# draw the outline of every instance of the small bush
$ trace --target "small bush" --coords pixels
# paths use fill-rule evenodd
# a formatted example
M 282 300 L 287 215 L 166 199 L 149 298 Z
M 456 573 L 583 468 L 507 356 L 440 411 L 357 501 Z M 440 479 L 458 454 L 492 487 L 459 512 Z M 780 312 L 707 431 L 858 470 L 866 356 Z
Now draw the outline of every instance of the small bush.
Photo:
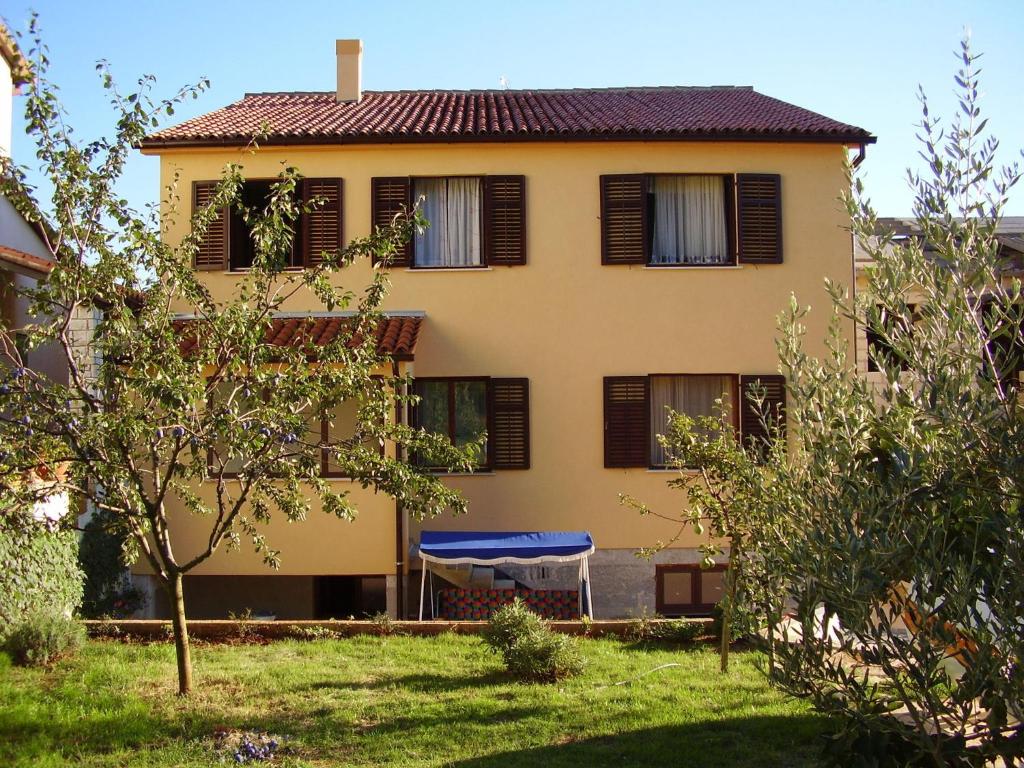
M 530 610 L 524 601 L 517 596 L 513 602 L 500 608 L 493 613 L 482 635 L 485 642 L 494 651 L 504 654 L 519 639 L 533 632 L 546 629 L 542 619 L 537 614 Z
M 83 627 L 77 622 L 58 614 L 44 614 L 30 615 L 13 627 L 4 644 L 4 650 L 15 664 L 26 666 L 48 665 L 60 657 L 74 652 L 81 646 L 85 635 Z
M 649 614 L 645 613 L 630 621 L 624 635 L 625 639 L 634 642 L 661 642 L 679 644 L 687 644 L 693 642 L 705 632 L 705 626 L 703 622 L 681 619 L 667 620 L 657 614 Z
M 521 599 L 517 598 L 512 603 L 497 610 L 482 635 L 485 643 L 496 653 L 501 653 L 506 669 L 515 677 L 524 681 L 551 682 L 580 674 L 585 666 L 585 660 L 575 639 L 551 631 L 540 617 L 531 611 Z

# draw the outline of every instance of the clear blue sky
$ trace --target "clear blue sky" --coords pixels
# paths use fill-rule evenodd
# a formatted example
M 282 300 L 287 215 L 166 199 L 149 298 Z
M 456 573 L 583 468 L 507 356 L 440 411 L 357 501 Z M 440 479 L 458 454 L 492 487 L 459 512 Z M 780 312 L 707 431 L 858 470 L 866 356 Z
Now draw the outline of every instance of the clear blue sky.
M 171 3 L 40 0 L 32 4 L 9 0 L 2 11 L 12 29 L 24 29 L 31 9 L 38 11 L 52 60 L 52 78 L 59 84 L 78 135 L 89 137 L 110 131 L 111 119 L 93 64 L 107 58 L 118 80 L 127 86 L 144 72 L 157 76 L 160 96 L 205 76 L 213 86 L 204 97 L 177 110 L 176 121 L 229 104 L 247 91 L 334 89 L 334 38 L 360 37 L 364 40 L 363 87 L 370 90 L 425 88 L 497 88 L 503 75 L 512 88 L 589 87 L 641 85 L 752 85 L 756 90 L 873 131 L 878 137 L 863 168 L 868 191 L 881 215 L 905 215 L 911 210 L 904 169 L 919 164 L 914 132 L 920 113 L 915 94 L 920 83 L 929 95 L 933 114 L 952 115 L 955 51 L 966 26 L 971 30 L 974 49 L 983 52 L 984 109 L 992 132 L 1002 141 L 1002 161 L 1018 160 L 1024 141 L 1024 48 L 1020 41 L 1024 2 L 951 2 L 705 2 L 479 2 L 234 2 L 230 0 L 183 0 Z M 157 198 L 157 160 L 140 156 L 132 160 L 122 192 L 138 206 Z M 24 163 L 33 157 L 25 137 L 15 137 L 14 157 Z M 1013 198 L 1008 213 L 1024 215 L 1024 187 Z

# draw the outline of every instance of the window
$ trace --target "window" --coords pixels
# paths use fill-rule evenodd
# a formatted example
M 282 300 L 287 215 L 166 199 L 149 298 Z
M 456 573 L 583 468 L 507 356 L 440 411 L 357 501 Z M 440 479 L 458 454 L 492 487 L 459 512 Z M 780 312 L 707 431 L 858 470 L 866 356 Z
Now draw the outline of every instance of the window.
M 481 236 L 482 224 L 482 184 L 480 178 L 413 178 L 413 201 L 424 198 L 420 209 L 430 225 L 414 237 L 413 265 L 417 267 L 483 267 Z
M 285 268 L 300 268 L 314 266 L 321 262 L 324 252 L 333 252 L 343 246 L 342 212 L 343 208 L 343 188 L 341 179 L 305 179 L 300 182 L 296 191 L 297 202 L 313 207 L 309 212 L 301 214 L 294 223 L 295 231 L 292 246 L 283 256 Z M 194 261 L 196 270 L 225 270 L 242 271 L 251 267 L 256 250 L 249 228 L 238 209 L 221 209 L 210 224 L 197 248 Z M 240 194 L 240 204 L 260 210 L 266 207 L 275 179 L 245 181 Z M 216 192 L 217 181 L 201 181 L 193 183 L 193 214 L 211 203 Z
M 670 410 L 687 415 L 696 419 L 707 416 L 716 416 L 716 400 L 726 399 L 735 413 L 736 403 L 736 377 L 731 375 L 658 375 L 650 377 L 650 467 L 664 467 L 669 465 L 670 458 L 658 439 L 659 435 L 668 434 Z
M 871 372 L 881 371 L 886 366 L 891 367 L 895 365 L 902 371 L 908 370 L 909 362 L 893 348 L 889 341 L 889 337 L 898 330 L 907 318 L 891 315 L 880 304 L 877 308 L 882 327 L 886 329 L 886 333 L 880 333 L 870 326 L 866 328 L 866 334 L 868 357 L 867 369 Z M 912 324 L 914 322 L 916 306 L 910 303 L 907 307 L 907 316 Z M 912 327 L 904 329 L 904 335 L 912 335 Z
M 604 378 L 604 455 L 606 468 L 646 467 L 658 469 L 668 466 L 668 458 L 657 441 L 657 435 L 666 433 L 668 421 L 666 406 L 691 416 L 716 415 L 714 404 L 718 398 L 727 397 L 733 408 L 733 422 L 748 448 L 759 451 L 764 449 L 777 432 L 769 427 L 778 425 L 778 433 L 784 434 L 785 381 L 778 375 L 691 374 L 661 374 L 645 376 L 616 376 Z M 761 408 L 751 398 L 755 393 L 761 396 L 771 424 L 763 423 Z
M 731 200 L 726 193 L 731 190 L 723 176 L 659 176 L 647 178 L 647 209 L 650 222 L 648 229 L 651 242 L 649 249 L 650 265 L 717 265 L 732 264 L 733 256 L 727 225 Z
M 656 570 L 656 609 L 658 613 L 667 616 L 707 615 L 723 597 L 726 566 L 718 565 L 705 569 L 697 565 L 657 565 Z
M 418 379 L 415 383 L 415 392 L 420 398 L 415 409 L 417 426 L 434 433 L 446 436 L 457 447 L 462 448 L 486 436 L 488 415 L 487 402 L 487 379 Z M 485 441 L 481 454 L 474 463 L 479 468 L 489 467 L 487 445 Z
M 526 261 L 525 176 L 477 176 L 471 177 L 378 177 L 371 179 L 372 227 L 387 227 L 396 216 L 412 207 L 413 203 L 423 197 L 422 211 L 430 226 L 390 260 L 389 266 L 425 269 L 450 269 L 524 265 Z
M 717 266 L 737 264 L 774 264 L 782 261 L 781 176 L 773 174 L 632 174 L 602 176 L 600 180 L 602 243 L 602 263 L 607 265 L 690 266 Z
M 417 378 L 413 391 L 420 399 L 413 412 L 415 426 L 446 436 L 456 447 L 464 447 L 485 437 L 484 447 L 476 462 L 477 469 L 528 469 L 530 464 L 529 449 L 529 380 L 520 378 L 506 379 L 479 377 L 467 378 Z

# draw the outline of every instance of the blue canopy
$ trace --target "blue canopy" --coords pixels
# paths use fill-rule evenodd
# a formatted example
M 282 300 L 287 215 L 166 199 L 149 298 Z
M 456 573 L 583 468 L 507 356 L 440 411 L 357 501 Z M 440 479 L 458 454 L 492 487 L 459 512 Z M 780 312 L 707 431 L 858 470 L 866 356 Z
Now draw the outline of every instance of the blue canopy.
M 587 557 L 596 550 L 590 532 L 582 531 L 560 532 L 511 532 L 423 531 L 420 538 L 419 555 L 424 561 L 451 564 L 471 564 L 488 565 L 500 563 L 532 564 L 546 562 L 567 562 L 580 560 Z

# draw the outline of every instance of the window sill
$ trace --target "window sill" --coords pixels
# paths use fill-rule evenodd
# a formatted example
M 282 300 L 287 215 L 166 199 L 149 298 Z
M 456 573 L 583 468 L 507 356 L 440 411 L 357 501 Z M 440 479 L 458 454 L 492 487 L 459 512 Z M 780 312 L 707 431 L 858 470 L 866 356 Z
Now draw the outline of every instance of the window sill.
M 476 272 L 493 271 L 493 268 L 489 266 L 473 266 L 469 267 L 411 267 L 405 268 L 405 272 L 427 273 L 442 272 Z
M 663 265 L 647 264 L 641 267 L 646 270 L 662 271 L 667 270 L 675 271 L 684 270 L 740 270 L 744 269 L 746 265 L 734 264 L 710 265 L 683 265 L 667 264 Z
M 475 472 L 430 472 L 429 474 L 434 477 L 444 478 L 447 477 L 493 477 L 495 474 L 493 470 L 488 469 Z

